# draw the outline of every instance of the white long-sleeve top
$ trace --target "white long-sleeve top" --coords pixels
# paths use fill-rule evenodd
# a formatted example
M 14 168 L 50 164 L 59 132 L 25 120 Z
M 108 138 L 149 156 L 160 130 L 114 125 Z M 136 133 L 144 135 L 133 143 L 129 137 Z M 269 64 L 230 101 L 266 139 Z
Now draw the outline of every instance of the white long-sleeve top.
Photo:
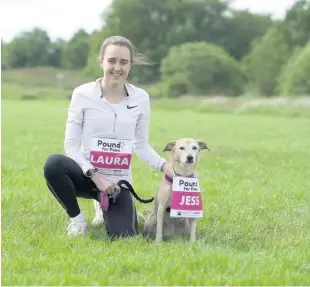
M 149 96 L 146 91 L 127 82 L 125 84 L 128 96 L 117 104 L 111 104 L 103 97 L 101 97 L 100 78 L 95 81 L 84 84 L 74 89 L 68 111 L 65 133 L 64 147 L 66 155 L 76 161 L 84 173 L 93 166 L 90 161 L 90 150 L 92 137 L 113 137 L 123 139 L 129 139 L 133 141 L 133 151 L 142 159 L 155 169 L 159 171 L 166 160 L 158 155 L 149 144 L 148 141 L 150 114 L 150 103 Z M 132 181 L 131 166 L 130 166 L 128 175 L 124 176 L 109 175 L 108 178 L 115 181 L 125 179 L 130 182 Z

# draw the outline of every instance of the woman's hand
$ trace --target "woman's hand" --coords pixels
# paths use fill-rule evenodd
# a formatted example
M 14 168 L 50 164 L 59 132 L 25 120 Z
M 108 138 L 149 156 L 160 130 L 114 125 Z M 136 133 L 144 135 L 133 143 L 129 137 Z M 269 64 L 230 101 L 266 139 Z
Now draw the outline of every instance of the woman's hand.
M 166 162 L 162 167 L 161 169 L 164 174 L 172 175 L 173 173 L 172 167 Z
M 100 192 L 104 192 L 106 194 L 112 194 L 117 190 L 118 186 L 117 184 L 112 181 L 107 179 L 102 175 L 99 173 L 97 171 L 91 179 L 93 181 Z

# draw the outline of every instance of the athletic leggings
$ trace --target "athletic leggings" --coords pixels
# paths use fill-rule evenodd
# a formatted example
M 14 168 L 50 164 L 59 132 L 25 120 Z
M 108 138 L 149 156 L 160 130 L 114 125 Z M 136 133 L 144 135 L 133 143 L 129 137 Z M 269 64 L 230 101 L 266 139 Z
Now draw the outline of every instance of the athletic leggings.
M 49 189 L 55 197 L 65 210 L 70 217 L 75 217 L 80 213 L 80 209 L 78 204 L 77 197 L 89 199 L 94 199 L 98 201 L 99 193 L 93 189 L 96 187 L 92 180 L 86 177 L 83 173 L 81 168 L 75 161 L 68 157 L 64 155 L 58 154 L 53 155 L 49 156 L 44 166 L 44 176 L 46 180 L 47 185 Z
M 61 154 L 55 154 L 48 157 L 44 166 L 44 176 L 49 189 L 71 218 L 76 216 L 81 212 L 78 203 L 77 198 L 94 199 L 99 201 L 99 192 L 95 189 L 96 187 L 92 180 L 86 177 L 83 173 L 81 168 L 73 159 Z M 120 194 L 115 202 L 111 203 L 107 212 L 103 211 L 103 214 L 105 225 L 108 235 L 115 236 L 126 235 L 135 235 L 138 231 L 138 225 L 135 204 L 131 195 L 129 189 L 121 187 L 121 191 Z

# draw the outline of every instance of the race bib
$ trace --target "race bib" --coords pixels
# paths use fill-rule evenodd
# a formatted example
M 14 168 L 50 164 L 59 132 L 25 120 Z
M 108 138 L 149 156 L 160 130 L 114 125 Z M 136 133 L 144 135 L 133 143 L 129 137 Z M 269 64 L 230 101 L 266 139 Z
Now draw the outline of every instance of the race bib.
M 124 140 L 108 138 L 93 138 L 91 147 L 90 156 L 90 161 L 93 166 L 98 168 L 100 173 L 108 175 L 118 175 L 125 176 L 129 174 L 129 170 L 132 156 L 132 150 L 133 142 L 130 140 Z
M 200 191 L 199 182 L 197 178 L 192 178 L 177 176 L 173 178 L 172 193 L 171 198 L 170 213 L 170 217 L 174 217 L 197 218 L 202 218 L 203 216 L 202 200 Z

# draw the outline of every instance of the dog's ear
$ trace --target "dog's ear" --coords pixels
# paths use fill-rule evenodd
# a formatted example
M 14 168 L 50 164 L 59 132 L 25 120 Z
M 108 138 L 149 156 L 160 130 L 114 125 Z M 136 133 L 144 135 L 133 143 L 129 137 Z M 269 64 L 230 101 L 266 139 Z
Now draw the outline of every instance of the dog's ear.
M 208 148 L 206 143 L 204 141 L 198 140 L 198 142 L 200 150 L 207 149 L 209 150 L 209 148 Z
M 176 143 L 176 141 L 171 141 L 173 142 L 169 142 L 165 147 L 163 151 L 165 152 L 166 151 L 172 151 L 172 150 Z

